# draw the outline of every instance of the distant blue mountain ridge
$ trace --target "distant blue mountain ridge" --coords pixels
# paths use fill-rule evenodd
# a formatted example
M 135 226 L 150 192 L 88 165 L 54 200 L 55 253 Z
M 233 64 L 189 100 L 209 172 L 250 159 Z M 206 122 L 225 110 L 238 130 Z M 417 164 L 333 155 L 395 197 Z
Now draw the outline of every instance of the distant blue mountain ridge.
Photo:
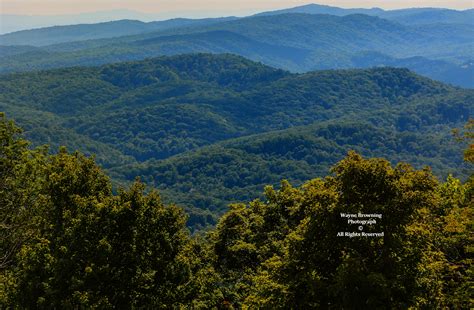
M 304 6 L 276 11 L 266 12 L 243 18 L 232 17 L 197 19 L 186 19 L 182 18 L 147 23 L 134 20 L 124 20 L 101 23 L 51 27 L 10 33 L 0 36 L 0 73 L 75 66 L 94 66 L 108 63 L 143 59 L 156 56 L 203 52 L 210 53 L 233 53 L 274 67 L 296 72 L 304 72 L 321 69 L 359 68 L 390 66 L 395 67 L 406 67 L 422 75 L 461 87 L 474 88 L 473 54 L 474 48 L 474 10 L 459 11 L 446 9 L 427 8 L 386 11 L 381 9 L 347 9 L 312 4 Z
M 280 10 L 265 12 L 256 15 L 275 15 L 287 13 L 325 14 L 340 16 L 344 16 L 352 14 L 363 14 L 372 16 L 376 16 L 406 24 L 420 24 L 443 23 L 468 24 L 474 24 L 474 9 L 462 10 L 463 11 L 449 9 L 435 8 L 413 8 L 394 10 L 385 10 L 378 8 L 373 8 L 369 9 L 361 8 L 348 9 L 316 4 L 310 4 L 302 6 Z

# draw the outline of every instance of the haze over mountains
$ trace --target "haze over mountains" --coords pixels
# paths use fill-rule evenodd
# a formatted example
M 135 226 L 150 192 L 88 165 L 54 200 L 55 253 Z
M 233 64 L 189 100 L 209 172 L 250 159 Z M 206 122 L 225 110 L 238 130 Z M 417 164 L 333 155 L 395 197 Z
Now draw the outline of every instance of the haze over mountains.
M 415 9 L 388 11 L 377 9 L 341 9 L 316 4 L 244 17 L 184 18 L 147 22 L 131 19 L 33 29 L 0 35 L 0 251 L 0 305 L 14 309 L 342 309 L 470 309 L 472 288 L 474 201 L 474 30 L 471 10 Z M 53 10 L 45 3 L 66 5 L 55 0 L 25 1 L 38 9 Z M 90 0 L 70 1 L 82 7 L 119 3 Z M 152 9 L 158 9 L 158 1 L 136 1 L 128 5 L 148 3 Z M 18 0 L 5 0 L 12 9 Z
M 348 9 L 316 4 L 309 4 L 307 5 L 286 9 L 260 13 L 256 15 L 276 15 L 288 13 L 324 14 L 339 16 L 344 16 L 354 14 L 363 14 L 373 16 L 377 16 L 386 19 L 395 21 L 404 24 L 422 24 L 445 23 L 470 24 L 474 24 L 474 9 L 462 10 L 463 11 L 437 8 L 418 8 L 391 10 L 384 10 L 379 8 L 363 9 L 365 8 Z
M 158 20 L 160 16 L 149 16 L 145 14 L 129 10 L 113 10 L 107 11 L 61 15 L 30 15 L 8 14 L 1 14 L 0 30 L 0 34 L 11 33 L 11 32 L 56 26 L 61 26 L 75 24 L 83 24 L 102 23 L 112 21 L 127 19 L 146 21 Z
M 124 20 L 95 24 L 62 26 L 15 32 L 0 36 L 0 72 L 24 71 L 81 65 L 92 66 L 119 61 L 138 60 L 150 57 L 197 52 L 220 53 L 232 53 L 279 68 L 296 72 L 303 72 L 320 69 L 363 68 L 378 66 L 406 67 L 428 77 L 463 87 L 474 87 L 473 49 L 474 45 L 473 10 L 458 11 L 442 9 L 411 9 L 388 11 L 377 9 L 345 9 L 316 5 L 308 5 L 280 11 L 267 12 L 244 18 L 229 17 L 194 20 L 182 19 L 146 23 L 132 20 Z
M 437 82 L 424 77 L 463 87 L 474 88 L 474 31 L 471 18 L 473 10 L 412 9 L 389 11 L 377 9 L 342 9 L 314 4 L 280 11 L 268 12 L 243 18 L 232 17 L 197 19 L 176 19 L 152 22 L 125 20 L 93 24 L 61 26 L 15 32 L 0 36 L 0 108 L 26 129 L 27 136 L 36 144 L 49 143 L 54 151 L 61 144 L 94 156 L 112 177 L 116 185 L 129 183 L 137 176 L 160 189 L 165 198 L 186 207 L 191 217 L 189 225 L 197 229 L 214 223 L 230 202 L 252 199 L 258 195 L 265 184 L 276 184 L 284 177 L 296 184 L 325 173 L 352 148 L 368 156 L 382 156 L 394 161 L 407 161 L 418 167 L 428 164 L 440 178 L 454 172 L 459 178 L 467 175 L 460 156 L 462 145 L 454 142 L 449 130 L 463 125 L 474 111 L 474 92 Z
M 153 13 L 144 13 L 127 9 L 115 10 L 63 15 L 28 15 L 0 14 L 2 21 L 0 24 L 0 34 L 30 29 L 64 25 L 79 24 L 101 23 L 126 19 L 147 22 L 169 19 L 174 18 L 171 16 L 191 18 L 190 14 L 185 12 L 181 13 L 177 12 Z M 363 14 L 382 17 L 388 19 L 393 19 L 405 23 L 452 23 L 472 23 L 472 9 L 461 11 L 449 9 L 429 8 L 386 10 L 379 8 L 366 9 L 362 8 L 351 9 L 347 8 L 341 8 L 325 5 L 313 4 L 309 4 L 293 8 L 258 13 L 255 15 L 266 15 L 288 13 L 326 14 L 339 16 L 343 16 L 351 14 Z
M 191 19 L 179 18 L 162 21 L 150 22 L 144 22 L 137 20 L 126 19 L 92 24 L 67 25 L 20 31 L 1 36 L 1 42 L 7 45 L 22 45 L 45 46 L 58 43 L 106 38 L 117 37 L 157 31 L 190 26 L 194 26 L 207 25 L 224 21 L 238 19 L 234 17 L 229 17 L 225 18 Z

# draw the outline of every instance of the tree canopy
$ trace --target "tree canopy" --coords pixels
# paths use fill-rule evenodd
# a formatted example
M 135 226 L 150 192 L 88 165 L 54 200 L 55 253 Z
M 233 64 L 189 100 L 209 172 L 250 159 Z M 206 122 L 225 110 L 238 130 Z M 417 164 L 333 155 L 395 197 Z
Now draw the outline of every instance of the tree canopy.
M 394 164 L 400 161 L 408 162 L 418 169 L 428 164 L 438 178 L 444 179 L 450 174 L 463 180 L 470 174 L 460 155 L 463 145 L 455 143 L 451 136 L 451 130 L 462 126 L 473 112 L 474 91 L 453 87 L 421 77 L 405 69 L 383 68 L 310 72 L 303 74 L 294 74 L 232 55 L 197 54 L 165 57 L 93 67 L 79 67 L 5 75 L 0 80 L 0 109 L 24 128 L 26 137 L 36 146 L 48 143 L 53 153 L 63 145 L 95 158 L 111 178 L 114 188 L 131 185 L 137 175 L 148 185 L 158 188 L 165 203 L 175 202 L 185 207 L 190 216 L 189 225 L 195 229 L 215 224 L 217 217 L 225 211 L 227 204 L 259 197 L 265 184 L 276 185 L 284 177 L 297 187 L 310 178 L 324 176 L 332 165 L 343 159 L 350 149 L 369 157 L 384 157 Z
M 332 175 L 308 181 L 299 188 L 284 180 L 278 189 L 268 185 L 262 199 L 233 204 L 206 237 L 192 236 L 186 227 L 186 215 L 180 207 L 163 204 L 157 191 L 145 192 L 143 183 L 136 181 L 130 188 L 114 193 L 109 179 L 93 159 L 76 152 L 70 154 L 64 147 L 50 156 L 44 148 L 30 149 L 19 128 L 0 114 L 1 203 L 2 254 L 0 269 L 0 302 L 4 307 L 23 308 L 141 308 L 282 308 L 286 309 L 311 308 L 350 309 L 377 308 L 442 308 L 465 309 L 471 305 L 472 270 L 473 184 L 450 177 L 441 184 L 428 168 L 418 170 L 402 162 L 393 167 L 386 159 L 366 158 L 352 151 L 332 168 Z M 343 214 L 366 214 L 377 223 L 351 225 Z M 340 236 L 340 232 L 362 232 L 373 236 Z

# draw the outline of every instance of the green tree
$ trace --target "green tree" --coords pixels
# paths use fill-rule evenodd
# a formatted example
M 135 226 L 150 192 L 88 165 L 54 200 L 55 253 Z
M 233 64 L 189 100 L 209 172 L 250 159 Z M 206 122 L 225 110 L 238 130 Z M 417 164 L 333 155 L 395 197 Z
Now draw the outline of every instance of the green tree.
M 100 238 L 101 232 L 93 225 L 99 217 L 97 213 L 101 205 L 106 203 L 111 192 L 108 180 L 92 160 L 78 154 L 69 155 L 64 148 L 58 154 L 49 157 L 41 179 L 41 191 L 37 208 L 40 215 L 40 221 L 38 225 L 38 232 L 28 244 L 24 245 L 20 251 L 17 278 L 18 284 L 16 298 L 18 304 L 28 307 L 40 307 L 51 306 L 62 307 L 75 302 L 71 295 L 76 292 L 80 292 L 80 286 L 84 283 L 85 269 L 78 270 L 82 264 L 86 264 L 93 258 L 88 256 L 91 247 L 96 246 L 95 238 Z M 97 255 L 101 254 L 98 248 Z
M 12 272 L 17 263 L 17 255 L 21 247 L 33 237 L 37 232 L 39 187 L 38 176 L 41 175 L 44 164 L 46 148 L 28 150 L 29 143 L 22 138 L 20 128 L 6 118 L 5 113 L 0 113 L 0 236 L 0 304 L 8 303 L 9 290 L 15 285 L 15 278 Z
M 186 294 L 186 285 L 191 279 L 190 261 L 187 256 L 190 246 L 190 239 L 185 227 L 185 217 L 182 210 L 174 206 L 165 207 L 156 192 L 144 195 L 144 185 L 137 183 L 128 191 L 123 191 L 117 196 L 111 195 L 110 182 L 92 160 L 77 153 L 70 155 L 63 149 L 60 153 L 51 157 L 45 176 L 44 191 L 42 195 L 44 205 L 41 230 L 35 241 L 22 248 L 20 255 L 17 298 L 18 304 L 29 307 L 110 307 L 114 306 L 135 307 L 146 306 L 167 307 L 175 306 L 187 301 L 182 299 Z
M 261 203 L 235 209 L 223 218 L 218 227 L 217 245 L 224 240 L 229 249 L 223 255 L 217 246 L 218 257 L 227 257 L 233 254 L 233 249 L 246 251 L 244 256 L 252 263 L 245 266 L 233 263 L 234 268 L 246 274 L 245 267 L 251 268 L 249 296 L 243 298 L 244 307 L 279 308 L 306 308 L 310 307 L 349 308 L 383 308 L 387 307 L 404 308 L 411 306 L 436 306 L 441 297 L 440 284 L 434 280 L 441 266 L 437 264 L 439 258 L 430 241 L 430 226 L 422 220 L 437 204 L 437 182 L 429 170 L 417 171 L 405 164 L 399 164 L 393 169 L 387 161 L 380 159 L 365 159 L 353 152 L 333 169 L 335 176 L 311 181 L 298 190 L 284 182 L 280 191 L 267 190 L 267 204 Z M 382 238 L 342 238 L 337 236 L 338 232 L 347 231 L 347 224 L 340 213 L 382 213 L 382 219 L 373 227 L 366 226 L 365 232 L 385 232 Z M 278 244 L 279 250 L 266 252 L 265 244 Z M 267 233 L 263 227 L 272 227 Z M 232 270 L 223 263 L 225 270 Z M 241 253 L 235 257 L 243 257 Z
M 195 309 L 228 308 L 298 309 L 303 308 L 357 309 L 362 308 L 439 308 L 466 309 L 472 304 L 473 271 L 473 178 L 464 183 L 452 177 L 440 185 L 429 169 L 415 170 L 410 165 L 401 163 L 393 167 L 384 159 L 365 159 L 353 151 L 334 167 L 332 176 L 312 180 L 297 189 L 284 180 L 277 191 L 270 186 L 265 188 L 265 198 L 245 204 L 233 204 L 214 229 L 204 238 L 190 236 L 185 225 L 187 218 L 183 210 L 174 205 L 165 205 L 156 191 L 146 192 L 144 184 L 137 180 L 129 189 L 113 194 L 110 181 L 93 159 L 76 152 L 71 154 L 62 147 L 56 155 L 48 155 L 45 148 L 30 150 L 19 129 L 0 113 L 0 208 L 1 216 L 0 306 L 30 308 L 191 308 Z M 355 231 L 340 214 L 359 213 L 383 214 L 374 226 L 363 226 L 364 233 L 383 233 L 383 237 L 339 237 L 338 232 Z M 185 167 L 177 167 L 180 174 Z M 188 180 L 189 189 L 194 184 Z
M 95 163 L 93 158 L 89 158 L 77 152 L 70 154 L 62 147 L 56 155 L 47 155 L 45 148 L 29 150 L 27 141 L 21 138 L 21 130 L 0 114 L 1 213 L 2 217 L 2 251 L 0 305 L 31 308 L 100 308 L 123 307 L 129 308 L 144 307 L 169 308 L 190 307 L 206 309 L 217 305 L 223 301 L 218 285 L 219 277 L 210 263 L 212 258 L 208 243 L 190 237 L 185 225 L 187 218 L 182 209 L 173 205 L 165 206 L 156 190 L 145 195 L 145 186 L 138 181 L 128 190 L 120 190 L 119 195 L 113 195 L 109 179 Z
M 474 163 L 474 118 L 470 118 L 468 122 L 464 126 L 463 130 L 456 129 L 452 130 L 454 135 L 458 141 L 462 142 L 464 141 L 468 143 L 468 147 L 465 149 L 464 153 L 464 157 L 465 161 L 472 163 Z
M 474 282 L 474 246 L 473 248 L 474 240 L 472 233 L 474 229 L 474 213 L 472 195 L 473 190 L 472 185 L 474 183 L 468 181 L 464 185 L 457 179 L 449 177 L 446 182 L 440 185 L 439 190 L 441 200 L 440 201 L 439 207 L 433 215 L 432 220 L 434 227 L 432 235 L 437 249 L 443 253 L 444 264 L 443 277 L 443 293 L 445 297 L 445 303 L 451 309 L 467 309 L 472 305 L 472 301 Z
M 14 259 L 16 253 L 24 240 L 28 238 L 26 221 L 31 214 L 32 200 L 28 196 L 32 195 L 34 184 L 33 178 L 36 168 L 33 163 L 33 152 L 28 149 L 28 142 L 21 138 L 21 129 L 16 126 L 12 121 L 8 121 L 3 113 L 0 113 L 0 220 L 0 233 L 2 236 L 0 244 L 0 271 L 11 265 Z

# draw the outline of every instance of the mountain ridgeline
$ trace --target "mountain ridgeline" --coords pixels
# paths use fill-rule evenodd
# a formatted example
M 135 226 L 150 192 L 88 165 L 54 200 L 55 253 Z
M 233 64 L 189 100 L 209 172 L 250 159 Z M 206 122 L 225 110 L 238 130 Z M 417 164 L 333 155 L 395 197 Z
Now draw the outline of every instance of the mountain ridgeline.
M 290 10 L 273 14 L 265 14 L 241 18 L 204 19 L 200 20 L 176 20 L 148 23 L 133 21 L 118 21 L 101 24 L 65 26 L 24 31 L 0 36 L 0 72 L 12 72 L 75 66 L 92 66 L 123 61 L 131 61 L 164 55 L 174 55 L 186 53 L 233 53 L 275 67 L 294 72 L 304 72 L 321 69 L 363 68 L 388 66 L 405 67 L 431 78 L 464 87 L 474 87 L 472 49 L 474 42 L 474 31 L 467 18 L 452 19 L 423 23 L 403 23 L 385 16 L 372 16 L 365 14 L 335 14 L 340 16 L 322 14 L 317 10 Z M 470 16 L 471 12 L 449 11 L 451 15 Z M 415 11 L 414 16 L 429 14 Z M 433 14 L 442 14 L 434 10 Z
M 8 31 L 0 36 L 2 42 L 6 45 L 26 45 L 43 46 L 56 43 L 103 38 L 108 38 L 174 28 L 208 24 L 238 19 L 237 17 L 210 18 L 196 19 L 176 18 L 162 21 L 144 22 L 135 19 L 133 12 L 128 12 L 128 19 L 121 19 L 104 22 L 90 23 L 78 23 L 78 25 L 67 25 L 63 21 L 55 23 L 62 26 L 46 27 L 32 27 L 28 30 Z M 474 24 L 474 9 L 461 11 L 446 9 L 427 8 L 392 10 L 387 11 L 379 8 L 367 9 L 348 9 L 323 5 L 311 4 L 292 8 L 258 13 L 253 16 L 266 16 L 298 13 L 303 14 L 344 16 L 356 14 L 361 14 L 383 18 L 407 25 L 416 24 L 420 25 L 427 24 Z M 22 19 L 20 23 L 27 24 L 27 16 L 1 15 L 5 19 L 3 27 L 8 28 L 8 23 L 14 23 L 15 18 Z M 127 12 L 116 12 L 120 16 L 127 16 Z M 55 19 L 50 16 L 50 20 Z
M 428 24 L 443 23 L 447 24 L 451 23 L 456 24 L 474 24 L 474 10 L 470 9 L 461 11 L 449 9 L 433 8 L 418 8 L 391 10 L 385 10 L 378 8 L 365 9 L 363 8 L 348 8 L 350 9 L 314 4 L 305 5 L 287 9 L 264 12 L 257 14 L 258 16 L 267 15 L 277 15 L 291 13 L 318 14 L 325 14 L 337 16 L 345 16 L 353 14 L 362 14 L 371 16 L 375 16 L 394 21 L 403 24 L 419 24 L 417 25 Z
M 265 184 L 277 184 L 284 177 L 297 185 L 315 176 L 326 175 L 329 168 L 352 149 L 368 156 L 384 156 L 393 162 L 406 161 L 418 167 L 430 165 L 437 176 L 444 178 L 450 173 L 463 179 L 469 175 L 460 155 L 464 145 L 456 142 L 451 135 L 451 130 L 462 126 L 473 112 L 474 91 L 453 87 L 421 77 L 405 69 L 385 68 L 319 71 L 297 74 L 273 68 L 233 55 L 194 54 L 158 58 L 93 67 L 79 67 L 3 75 L 0 81 L 0 108 L 21 125 L 35 145 L 49 144 L 53 152 L 61 145 L 92 155 L 110 174 L 116 187 L 126 185 L 138 176 L 144 181 L 160 189 L 164 200 L 176 202 L 185 207 L 190 215 L 189 225 L 196 229 L 215 223 L 217 217 L 225 211 L 228 203 L 249 200 L 259 195 Z
M 31 29 L 0 35 L 0 309 L 467 309 L 472 308 L 474 202 L 474 21 L 473 10 L 460 11 L 428 8 L 386 11 L 381 9 L 346 9 L 312 4 L 239 18 L 176 19 L 153 22 L 130 20 Z M 110 11 L 68 17 L 89 21 L 110 15 Z M 15 27 L 15 16 L 2 17 L 2 26 Z M 114 15 L 130 14 L 148 19 L 153 15 L 119 10 Z M 24 25 L 46 21 L 23 16 Z M 61 25 L 67 16 L 50 17 Z
M 0 40 L 1 44 L 9 46 L 14 45 L 20 45 L 45 46 L 59 43 L 98 39 L 134 35 L 138 34 L 175 28 L 185 27 L 206 25 L 234 19 L 236 19 L 231 17 L 226 18 L 216 18 L 194 19 L 177 18 L 163 21 L 149 22 L 143 22 L 136 20 L 121 20 L 90 24 L 68 25 L 38 28 L 39 29 L 24 30 L 1 35 Z

